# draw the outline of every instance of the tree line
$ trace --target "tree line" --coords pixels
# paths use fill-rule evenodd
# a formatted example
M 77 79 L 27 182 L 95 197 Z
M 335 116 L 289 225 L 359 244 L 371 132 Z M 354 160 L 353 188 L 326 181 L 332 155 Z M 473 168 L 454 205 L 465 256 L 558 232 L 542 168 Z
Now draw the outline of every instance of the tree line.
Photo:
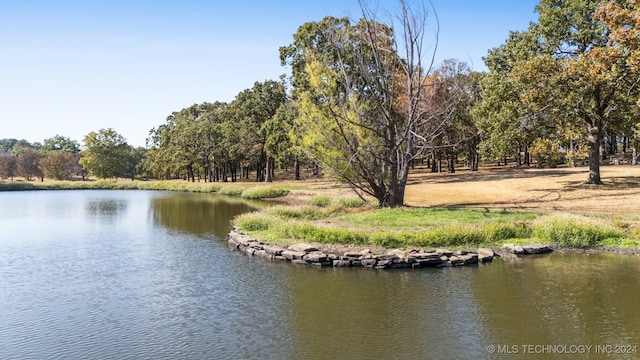
M 196 104 L 170 114 L 162 124 L 150 130 L 146 148 L 133 149 L 111 128 L 86 135 L 83 152 L 67 151 L 79 167 L 98 177 L 137 175 L 162 179 L 183 178 L 192 181 L 235 181 L 252 178 L 256 181 L 272 181 L 277 167 L 292 167 L 298 180 L 301 165 L 347 183 L 363 198 L 374 197 L 380 206 L 402 206 L 409 173 L 416 164 L 424 163 L 434 171 L 455 171 L 457 163 L 477 171 L 480 159 L 497 159 L 499 165 L 511 160 L 520 165 L 556 166 L 563 161 L 590 166 L 586 183 L 600 184 L 600 162 L 621 153 L 630 153 L 630 162 L 636 165 L 640 140 L 639 100 L 640 58 L 640 7 L 635 1 L 541 0 L 535 9 L 540 18 L 525 31 L 511 32 L 503 44 L 489 51 L 484 60 L 489 71 L 474 72 L 466 63 L 453 59 L 434 65 L 435 53 L 423 44 L 437 42 L 437 38 L 424 40 L 430 30 L 438 31 L 436 11 L 422 3 L 399 0 L 395 17 L 385 24 L 361 1 L 361 20 L 330 17 L 301 25 L 289 45 L 280 47 L 280 61 L 291 70 L 291 77 L 259 82 L 238 94 L 233 101 Z M 42 146 L 42 159 L 34 162 L 44 168 L 53 151 Z

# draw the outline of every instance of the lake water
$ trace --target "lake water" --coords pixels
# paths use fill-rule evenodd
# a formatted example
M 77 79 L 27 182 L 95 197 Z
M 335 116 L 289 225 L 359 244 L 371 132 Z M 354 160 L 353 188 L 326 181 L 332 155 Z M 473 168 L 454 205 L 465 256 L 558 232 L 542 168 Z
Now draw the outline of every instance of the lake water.
M 0 193 L 0 359 L 442 359 L 550 359 L 601 359 L 640 358 L 640 258 L 622 255 L 561 253 L 463 268 L 401 270 L 344 269 L 316 269 L 253 258 L 229 250 L 225 238 L 233 216 L 253 209 L 252 204 L 215 195 L 136 191 L 37 191 Z

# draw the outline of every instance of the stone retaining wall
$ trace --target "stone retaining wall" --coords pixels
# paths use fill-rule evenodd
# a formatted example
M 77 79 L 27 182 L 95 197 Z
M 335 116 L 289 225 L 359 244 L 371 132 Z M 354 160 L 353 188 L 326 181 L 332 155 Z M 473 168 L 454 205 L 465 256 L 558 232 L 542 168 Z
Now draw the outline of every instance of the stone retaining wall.
M 502 256 L 489 248 L 480 248 L 474 251 L 467 251 L 463 250 L 451 251 L 444 249 L 427 250 L 419 249 L 405 250 L 393 249 L 383 254 L 373 254 L 369 248 L 359 251 L 346 251 L 340 254 L 323 252 L 317 247 L 311 244 L 303 243 L 294 244 L 287 247 L 280 247 L 266 244 L 238 231 L 234 228 L 228 235 L 228 243 L 232 249 L 241 251 L 251 256 L 261 257 L 272 260 L 289 261 L 295 264 L 325 267 L 357 267 L 383 269 L 392 268 L 452 267 L 491 262 L 495 256 Z M 554 251 L 547 245 L 520 246 L 510 244 L 506 244 L 500 253 L 513 255 L 538 254 Z

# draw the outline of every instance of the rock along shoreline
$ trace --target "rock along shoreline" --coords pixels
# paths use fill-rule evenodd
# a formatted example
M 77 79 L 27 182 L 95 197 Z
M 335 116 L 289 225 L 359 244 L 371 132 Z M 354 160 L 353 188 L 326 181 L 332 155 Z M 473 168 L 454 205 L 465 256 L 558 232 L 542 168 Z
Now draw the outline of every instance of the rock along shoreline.
M 490 248 L 480 248 L 470 251 L 463 250 L 451 251 L 444 249 L 427 250 L 420 248 L 410 248 L 406 250 L 394 249 L 386 249 L 373 251 L 369 248 L 361 248 L 346 246 L 335 247 L 310 244 L 306 243 L 298 243 L 284 247 L 267 244 L 240 232 L 235 227 L 228 235 L 228 246 L 233 250 L 244 252 L 248 255 L 276 261 L 289 261 L 294 264 L 321 267 L 354 267 L 383 269 L 437 267 L 450 267 L 470 265 L 492 262 L 495 257 L 514 257 L 532 254 L 543 254 L 552 252 L 553 248 L 548 245 L 533 245 L 525 246 L 506 244 L 500 249 L 496 251 Z

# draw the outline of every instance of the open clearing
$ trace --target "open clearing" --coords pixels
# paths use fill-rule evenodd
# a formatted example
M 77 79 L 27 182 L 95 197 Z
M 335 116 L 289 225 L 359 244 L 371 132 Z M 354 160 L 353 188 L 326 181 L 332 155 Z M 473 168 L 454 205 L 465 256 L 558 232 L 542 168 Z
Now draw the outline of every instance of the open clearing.
M 493 169 L 476 172 L 461 172 L 453 174 L 419 174 L 413 178 L 406 192 L 406 203 L 413 206 L 461 207 L 557 211 L 579 213 L 595 213 L 602 215 L 609 213 L 637 215 L 640 208 L 640 166 L 602 166 L 601 173 L 604 185 L 590 185 L 584 184 L 589 168 L 527 169 L 510 168 L 502 170 Z
M 553 211 L 600 215 L 610 214 L 625 217 L 629 216 L 633 217 L 640 216 L 640 166 L 618 165 L 620 166 L 602 166 L 601 173 L 604 185 L 588 185 L 583 183 L 588 173 L 588 167 L 547 169 L 504 167 L 484 168 L 477 172 L 463 170 L 455 173 L 434 173 L 424 170 L 418 170 L 411 177 L 407 187 L 405 200 L 407 205 L 417 207 L 442 207 Z M 326 181 L 310 179 L 302 182 L 306 185 L 304 190 L 292 190 L 289 201 L 295 202 L 295 197 L 304 197 L 317 194 L 313 189 L 323 193 L 327 192 L 344 195 L 350 194 L 351 190 L 344 186 L 337 186 Z

